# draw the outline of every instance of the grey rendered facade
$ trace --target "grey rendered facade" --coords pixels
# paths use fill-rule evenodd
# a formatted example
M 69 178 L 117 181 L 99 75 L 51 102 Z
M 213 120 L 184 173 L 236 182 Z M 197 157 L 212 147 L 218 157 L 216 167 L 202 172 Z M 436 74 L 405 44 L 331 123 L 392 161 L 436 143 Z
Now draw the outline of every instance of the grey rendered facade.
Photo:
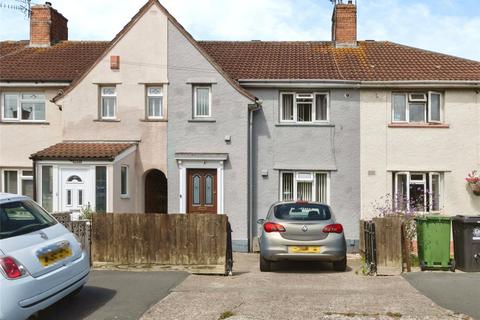
M 338 221 L 343 224 L 346 238 L 350 248 L 358 244 L 358 222 L 360 218 L 360 104 L 360 94 L 358 90 L 333 89 L 329 90 L 312 88 L 308 90 L 286 88 L 282 89 L 272 88 L 257 88 L 249 90 L 262 101 L 262 109 L 254 113 L 253 130 L 253 204 L 253 221 L 265 217 L 271 204 L 275 201 L 280 200 L 280 172 L 285 171 L 307 171 L 326 172 L 329 176 L 329 203 L 332 207 Z M 329 92 L 330 111 L 329 122 L 324 124 L 286 124 L 280 122 L 280 93 L 284 91 L 314 92 L 316 91 Z M 252 230 L 257 230 L 254 225 Z
M 217 191 L 222 193 L 219 197 L 219 204 L 223 202 L 223 212 L 220 208 L 218 212 L 227 214 L 233 229 L 232 237 L 235 250 L 246 251 L 248 250 L 248 185 L 248 106 L 254 102 L 243 95 L 227 81 L 224 77 L 188 39 L 170 20 L 168 26 L 168 70 L 169 88 L 168 103 L 169 107 L 168 120 L 168 213 L 185 212 L 185 207 L 181 204 L 185 202 L 186 194 L 181 191 L 182 179 L 180 167 L 184 165 L 197 168 L 217 168 L 219 163 L 222 162 L 220 170 L 223 170 L 223 190 Z M 199 84 L 211 86 L 212 96 L 212 113 L 210 118 L 194 119 L 193 114 L 193 102 L 192 87 Z M 231 140 L 226 142 L 225 136 L 230 136 Z

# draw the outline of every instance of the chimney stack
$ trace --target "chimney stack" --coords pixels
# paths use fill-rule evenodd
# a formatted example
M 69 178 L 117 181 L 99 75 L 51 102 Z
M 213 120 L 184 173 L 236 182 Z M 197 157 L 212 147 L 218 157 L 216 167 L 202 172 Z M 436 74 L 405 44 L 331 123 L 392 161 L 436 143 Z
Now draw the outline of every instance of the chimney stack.
M 43 5 L 35 5 L 31 7 L 30 28 L 30 46 L 37 47 L 47 47 L 64 40 L 68 40 L 68 29 L 67 25 L 68 21 L 63 15 L 53 8 L 51 2 L 47 2 Z
M 357 47 L 357 9 L 355 5 L 352 0 L 348 0 L 348 3 L 344 4 L 342 0 L 337 0 L 334 9 L 332 17 L 332 40 L 336 47 Z

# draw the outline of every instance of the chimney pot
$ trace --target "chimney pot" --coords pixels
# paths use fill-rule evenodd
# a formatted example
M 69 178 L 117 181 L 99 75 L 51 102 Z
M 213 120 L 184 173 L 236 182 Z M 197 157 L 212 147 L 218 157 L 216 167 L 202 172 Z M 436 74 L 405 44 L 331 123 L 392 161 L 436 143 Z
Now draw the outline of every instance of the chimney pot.
M 357 9 L 355 5 L 352 0 L 349 0 L 347 4 L 341 3 L 336 3 L 334 9 L 332 17 L 332 40 L 336 47 L 357 47 Z
M 45 2 L 45 6 L 46 5 L 50 7 L 52 6 L 52 3 L 50 2 Z

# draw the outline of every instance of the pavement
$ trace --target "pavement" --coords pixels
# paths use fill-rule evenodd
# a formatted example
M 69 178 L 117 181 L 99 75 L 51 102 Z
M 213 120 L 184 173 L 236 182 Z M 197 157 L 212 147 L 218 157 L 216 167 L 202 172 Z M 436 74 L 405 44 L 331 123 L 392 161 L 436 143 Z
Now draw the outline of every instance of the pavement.
M 36 319 L 42 320 L 67 319 L 71 320 L 84 319 L 100 319 L 105 320 L 113 319 L 124 320 L 139 319 L 143 313 L 160 300 L 169 294 L 170 290 L 187 277 L 189 273 L 181 272 L 135 272 L 113 271 L 92 271 L 90 277 L 89 281 L 80 293 L 74 296 L 65 298 L 54 305 L 40 312 Z
M 274 272 L 260 273 L 258 266 L 258 254 L 235 254 L 234 275 L 229 277 L 192 275 L 172 290 L 168 296 L 153 306 L 143 315 L 142 320 L 169 319 L 199 320 L 206 319 L 212 320 L 225 319 L 233 320 L 276 319 L 388 319 L 469 319 L 469 317 L 452 312 L 439 306 L 416 290 L 401 276 L 384 276 L 370 277 L 361 275 L 360 266 L 360 259 L 349 256 L 349 271 L 342 273 L 332 271 L 331 264 L 313 263 L 282 263 L 275 266 Z
M 431 271 L 427 272 L 416 272 L 403 275 L 410 284 L 437 304 L 448 309 L 461 313 L 467 314 L 476 319 L 480 319 L 480 273 L 448 272 L 442 272 Z

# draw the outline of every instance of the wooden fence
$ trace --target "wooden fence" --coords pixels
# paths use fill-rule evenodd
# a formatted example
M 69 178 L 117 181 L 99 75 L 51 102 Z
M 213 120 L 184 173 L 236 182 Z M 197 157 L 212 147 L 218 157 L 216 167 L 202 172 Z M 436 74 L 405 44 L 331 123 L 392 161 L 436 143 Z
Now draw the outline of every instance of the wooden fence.
M 92 258 L 94 262 L 118 264 L 141 264 L 178 265 L 187 266 L 193 273 L 216 273 L 227 274 L 231 269 L 231 243 L 229 246 L 229 230 L 228 219 L 226 215 L 203 214 L 108 214 L 94 214 L 92 222 Z

